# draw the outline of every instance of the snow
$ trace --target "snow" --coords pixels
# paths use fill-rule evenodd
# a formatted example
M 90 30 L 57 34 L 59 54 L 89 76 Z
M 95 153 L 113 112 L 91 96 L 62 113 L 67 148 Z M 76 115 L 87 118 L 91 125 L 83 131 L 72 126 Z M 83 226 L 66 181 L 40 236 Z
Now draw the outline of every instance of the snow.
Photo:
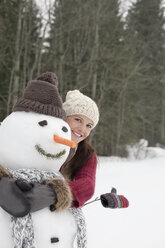
M 68 156 L 70 150 L 69 146 L 64 145 L 54 141 L 54 135 L 70 140 L 71 138 L 71 132 L 68 124 L 63 120 L 55 117 L 37 113 L 31 112 L 17 111 L 13 112 L 2 121 L 0 128 L 0 138 L 1 142 L 0 147 L 0 164 L 5 167 L 13 169 L 26 168 L 45 170 L 45 169 L 50 170 L 56 173 L 60 170 L 59 169 L 64 162 Z M 41 126 L 39 123 L 44 120 L 47 124 L 45 126 Z M 65 132 L 62 130 L 63 126 L 67 128 L 68 132 Z M 63 156 L 59 156 L 61 152 L 65 152 Z M 59 159 L 54 159 L 57 155 Z M 51 159 L 47 158 L 51 155 Z M 8 155 L 10 150 L 10 156 Z
M 90 204 L 83 207 L 83 211 L 86 217 L 88 234 L 88 248 L 101 248 L 99 247 L 108 248 L 119 248 L 123 247 L 132 248 L 162 248 L 165 241 L 165 154 L 163 157 L 161 148 L 152 148 L 155 154 L 162 154 L 153 158 L 148 158 L 141 160 L 135 160 L 106 157 L 100 157 L 97 171 L 96 182 L 96 187 L 95 194 L 91 200 L 93 200 L 100 195 L 111 191 L 111 187 L 116 187 L 118 194 L 124 195 L 129 200 L 130 206 L 126 209 L 116 209 L 104 208 L 99 201 Z

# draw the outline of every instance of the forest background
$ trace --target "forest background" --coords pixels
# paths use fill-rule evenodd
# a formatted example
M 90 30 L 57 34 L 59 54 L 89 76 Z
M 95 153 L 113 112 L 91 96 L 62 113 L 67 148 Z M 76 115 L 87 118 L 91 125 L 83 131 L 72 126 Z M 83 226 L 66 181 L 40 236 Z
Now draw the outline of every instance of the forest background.
M 98 104 L 100 111 L 100 123 L 92 133 L 90 140 L 95 147 L 99 155 L 109 156 L 113 155 L 126 156 L 126 148 L 128 144 L 133 144 L 142 138 L 148 140 L 150 146 L 160 146 L 164 147 L 165 143 L 165 18 L 163 0 L 138 0 L 132 4 L 126 16 L 120 11 L 120 0 L 55 0 L 46 11 L 41 10 L 34 0 L 0 0 L 0 122 L 12 111 L 13 105 L 22 94 L 29 80 L 36 78 L 40 74 L 47 71 L 55 72 L 58 78 L 60 93 L 64 101 L 67 90 L 78 89 L 92 98 Z

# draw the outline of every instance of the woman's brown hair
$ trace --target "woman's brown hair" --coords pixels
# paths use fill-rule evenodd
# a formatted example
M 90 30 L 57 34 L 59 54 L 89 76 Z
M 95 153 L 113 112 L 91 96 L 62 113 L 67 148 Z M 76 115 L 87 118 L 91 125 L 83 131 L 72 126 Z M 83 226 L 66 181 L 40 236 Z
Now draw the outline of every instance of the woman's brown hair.
M 74 155 L 71 159 L 71 160 L 67 162 L 67 164 L 62 170 L 68 177 L 71 180 L 73 180 L 78 171 L 82 168 L 85 162 L 86 161 L 91 157 L 93 153 L 96 153 L 95 149 L 89 143 L 86 139 L 82 141 L 78 144 L 78 147 L 75 154 Z

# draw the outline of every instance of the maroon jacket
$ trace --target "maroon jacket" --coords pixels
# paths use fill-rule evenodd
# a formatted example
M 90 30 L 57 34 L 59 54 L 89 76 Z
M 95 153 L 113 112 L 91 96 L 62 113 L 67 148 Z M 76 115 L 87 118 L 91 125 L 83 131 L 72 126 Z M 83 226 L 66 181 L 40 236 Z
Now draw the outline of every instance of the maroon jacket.
M 77 208 L 83 206 L 85 202 L 91 198 L 94 193 L 95 187 L 95 180 L 97 163 L 97 159 L 96 154 L 93 154 L 85 163 L 84 165 L 76 175 L 74 181 L 71 181 L 68 183 L 70 187 L 72 192 L 76 199 L 73 204 L 73 207 Z

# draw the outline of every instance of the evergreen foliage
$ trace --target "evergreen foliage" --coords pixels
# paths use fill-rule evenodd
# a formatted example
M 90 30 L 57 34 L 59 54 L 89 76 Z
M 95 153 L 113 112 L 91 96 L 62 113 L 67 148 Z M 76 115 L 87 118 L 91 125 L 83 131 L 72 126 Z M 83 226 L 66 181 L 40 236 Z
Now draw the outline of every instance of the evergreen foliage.
M 150 145 L 165 144 L 165 61 L 165 49 L 164 40 L 165 36 L 164 25 L 164 10 L 161 0 L 137 0 L 130 9 L 126 19 L 122 19 L 120 12 L 119 0 L 54 0 L 53 8 L 48 9 L 47 20 L 45 28 L 45 17 L 38 8 L 34 0 L 0 0 L 0 120 L 10 113 L 14 103 L 21 95 L 28 81 L 46 71 L 53 71 L 58 75 L 60 93 L 64 99 L 68 90 L 78 89 L 96 101 L 100 110 L 100 123 L 92 133 L 90 140 L 95 147 L 99 155 L 125 155 L 125 146 L 142 138 L 148 139 Z
M 165 67 L 164 63 L 165 59 L 164 40 L 165 36 L 164 25 L 165 20 L 164 19 L 163 9 L 161 7 L 162 1 L 158 0 L 138 0 L 133 6 L 129 12 L 127 20 L 128 29 L 127 32 L 131 34 L 129 44 L 132 43 L 133 54 L 134 64 L 141 60 L 139 68 L 135 78 L 133 82 L 134 91 L 134 103 L 136 110 L 136 115 L 134 121 L 138 123 L 137 128 L 135 129 L 139 130 L 138 137 L 140 136 L 148 140 L 150 145 L 154 145 L 157 143 L 165 141 L 164 130 L 164 108 L 163 104 L 164 98 L 164 73 Z
M 38 41 L 39 39 L 41 22 L 37 16 L 38 11 L 35 2 L 32 0 L 25 1 L 23 0 L 4 0 L 0 2 L 0 10 L 1 14 L 0 21 L 0 63 L 0 110 L 0 118 L 2 119 L 11 112 L 12 107 L 18 98 L 22 93 L 27 81 L 28 80 L 33 77 L 37 70 L 35 72 L 36 66 L 36 61 Z

